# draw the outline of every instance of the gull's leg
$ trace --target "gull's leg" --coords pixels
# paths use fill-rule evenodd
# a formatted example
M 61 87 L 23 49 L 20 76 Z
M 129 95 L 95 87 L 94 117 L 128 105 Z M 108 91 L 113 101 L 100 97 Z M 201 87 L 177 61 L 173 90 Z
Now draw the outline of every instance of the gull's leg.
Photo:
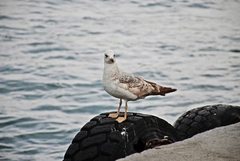
M 127 110 L 128 106 L 127 105 L 127 101 L 125 99 L 125 112 L 124 117 L 119 117 L 115 120 L 119 123 L 121 123 L 127 119 Z
M 107 117 L 116 118 L 117 118 L 119 114 L 122 103 L 122 99 L 120 99 L 119 106 L 117 113 L 108 114 L 110 115 Z

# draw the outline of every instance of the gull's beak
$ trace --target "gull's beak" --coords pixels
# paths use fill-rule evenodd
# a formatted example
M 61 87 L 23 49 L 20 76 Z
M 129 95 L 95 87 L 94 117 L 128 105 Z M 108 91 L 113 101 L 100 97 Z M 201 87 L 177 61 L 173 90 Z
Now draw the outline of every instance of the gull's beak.
M 111 60 L 109 61 L 114 62 L 114 59 L 112 58 L 109 59 Z

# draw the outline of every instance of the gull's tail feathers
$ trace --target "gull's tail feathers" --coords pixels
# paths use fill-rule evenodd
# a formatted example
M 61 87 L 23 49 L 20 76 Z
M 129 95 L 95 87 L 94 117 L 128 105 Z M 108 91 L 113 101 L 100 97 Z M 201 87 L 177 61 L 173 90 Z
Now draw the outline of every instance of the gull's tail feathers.
M 165 96 L 165 94 L 177 91 L 177 89 L 174 89 L 170 87 L 166 87 L 158 86 L 160 87 L 160 91 L 159 95 Z
M 148 83 L 151 84 L 152 87 L 154 87 L 154 91 L 153 89 L 150 93 L 147 94 L 150 95 L 158 95 L 165 96 L 165 94 L 177 91 L 178 90 L 170 87 L 164 87 L 152 82 L 151 82 L 144 80 Z

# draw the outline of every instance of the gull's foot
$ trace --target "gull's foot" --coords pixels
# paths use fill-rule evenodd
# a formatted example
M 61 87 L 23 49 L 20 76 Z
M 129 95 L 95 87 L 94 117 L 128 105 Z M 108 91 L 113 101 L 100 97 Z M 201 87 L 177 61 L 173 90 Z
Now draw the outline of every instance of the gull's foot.
M 117 118 L 119 114 L 120 113 L 111 113 L 113 114 L 109 114 L 108 117 L 115 118 Z
M 123 117 L 119 117 L 115 120 L 119 123 L 121 123 L 127 119 Z

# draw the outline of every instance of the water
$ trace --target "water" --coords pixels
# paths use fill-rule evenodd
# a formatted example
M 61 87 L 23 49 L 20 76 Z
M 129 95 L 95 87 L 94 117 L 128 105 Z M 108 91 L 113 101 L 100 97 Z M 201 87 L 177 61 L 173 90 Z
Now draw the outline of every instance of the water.
M 148 80 L 153 81 L 165 86 L 171 86 L 179 90 L 165 97 L 159 97 L 155 96 L 129 103 L 129 111 L 152 114 L 162 118 L 172 123 L 184 112 L 190 109 L 204 105 L 222 103 L 236 105 L 240 104 L 240 0 L 227 1 L 223 0 L 213 1 L 196 0 L 170 1 L 95 1 L 61 0 L 44 1 L 36 0 L 0 0 L 0 7 L 0 156 L 0 160 L 8 161 L 29 160 L 62 160 L 65 152 L 71 141 L 81 127 L 93 117 L 103 112 L 117 110 L 119 100 L 110 96 L 103 90 L 101 82 L 103 67 L 103 52 L 109 48 L 115 50 L 118 64 L 120 69 L 136 74 Z

